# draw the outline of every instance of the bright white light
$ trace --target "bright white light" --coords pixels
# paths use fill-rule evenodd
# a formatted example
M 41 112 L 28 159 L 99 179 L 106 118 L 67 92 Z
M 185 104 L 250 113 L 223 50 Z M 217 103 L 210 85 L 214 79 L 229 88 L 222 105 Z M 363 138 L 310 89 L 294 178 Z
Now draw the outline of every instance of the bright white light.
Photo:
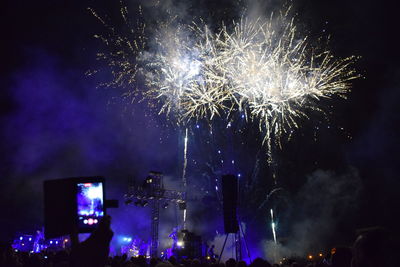
M 127 242 L 131 242 L 132 240 L 132 238 L 126 237 L 125 238 L 124 236 L 123 241 Z
M 177 244 L 178 247 L 182 247 L 183 246 L 183 242 L 182 241 L 178 241 Z
M 272 233 L 273 231 L 273 236 L 275 244 L 277 243 L 276 230 L 276 226 L 274 220 L 273 209 L 270 209 L 271 218 L 272 224 L 271 222 Z
M 98 198 L 102 199 L 103 195 L 103 191 L 102 184 L 100 184 L 97 186 L 89 187 L 87 190 L 87 195 L 90 199 L 94 199 Z

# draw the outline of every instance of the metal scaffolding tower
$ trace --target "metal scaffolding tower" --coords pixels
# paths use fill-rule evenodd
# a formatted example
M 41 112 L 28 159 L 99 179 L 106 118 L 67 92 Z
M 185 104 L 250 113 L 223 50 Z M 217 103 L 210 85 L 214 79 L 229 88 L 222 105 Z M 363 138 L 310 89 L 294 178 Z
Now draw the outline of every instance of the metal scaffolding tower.
M 126 205 L 127 204 L 135 203 L 133 204 L 144 207 L 150 203 L 151 205 L 151 249 L 150 251 L 151 257 L 158 257 L 158 249 L 159 239 L 158 232 L 160 217 L 160 203 L 186 203 L 186 192 L 179 191 L 173 190 L 168 190 L 164 189 L 163 181 L 163 177 L 162 173 L 151 171 L 141 186 L 131 186 L 128 191 L 128 193 L 124 196 Z

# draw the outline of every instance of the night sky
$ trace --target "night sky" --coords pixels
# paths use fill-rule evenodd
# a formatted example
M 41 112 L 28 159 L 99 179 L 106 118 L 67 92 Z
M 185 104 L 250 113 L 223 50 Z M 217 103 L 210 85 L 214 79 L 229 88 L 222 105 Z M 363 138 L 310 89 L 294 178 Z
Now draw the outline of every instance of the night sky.
M 262 233 L 262 239 L 272 238 L 268 226 L 268 205 L 274 205 L 280 212 L 279 236 L 297 240 L 289 245 L 293 249 L 306 246 L 310 248 L 352 243 L 357 228 L 381 225 L 393 229 L 397 226 L 395 218 L 400 209 L 398 168 L 400 164 L 398 135 L 400 80 L 397 34 L 398 14 L 388 1 L 355 1 L 299 0 L 292 1 L 300 29 L 306 29 L 310 37 L 331 35 L 329 47 L 337 57 L 360 56 L 355 66 L 363 77 L 355 81 L 348 100 L 334 99 L 323 103 L 334 107 L 329 122 L 317 122 L 312 116 L 276 156 L 279 187 L 284 188 L 273 204 L 268 204 L 254 212 L 272 188 L 271 171 L 266 164 L 256 131 L 248 125 L 244 135 L 227 137 L 223 132 L 210 141 L 206 134 L 206 123 L 199 121 L 199 129 L 193 124 L 190 130 L 189 149 L 188 181 L 196 195 L 198 203 L 189 204 L 189 213 L 192 229 L 212 240 L 216 230 L 222 231 L 222 213 L 215 209 L 211 214 L 204 212 L 214 206 L 215 194 L 203 195 L 207 191 L 212 191 L 214 186 L 210 181 L 227 171 L 212 164 L 217 160 L 216 151 L 223 150 L 223 159 L 237 162 L 234 172 L 246 178 L 241 184 L 243 196 L 241 213 L 249 231 L 249 238 L 256 248 L 261 246 L 256 233 Z M 1 40 L 0 61 L 0 147 L 1 151 L 0 180 L 0 240 L 10 240 L 18 233 L 27 233 L 40 228 L 43 223 L 42 182 L 48 179 L 101 175 L 107 177 L 107 196 L 120 201 L 120 208 L 111 211 L 116 236 L 149 232 L 148 211 L 124 206 L 122 196 L 133 179 L 142 180 L 150 170 L 162 171 L 166 176 L 166 185 L 178 190 L 182 166 L 182 131 L 162 115 L 147 111 L 146 103 L 130 103 L 120 97 L 124 89 L 96 88 L 106 77 L 86 77 L 85 72 L 90 69 L 102 68 L 95 55 L 102 45 L 92 36 L 105 30 L 87 10 L 90 6 L 100 13 L 118 17 L 118 4 L 110 1 L 6 1 L 0 10 Z M 228 21 L 239 18 L 241 9 L 247 2 L 239 4 L 228 1 L 171 1 L 166 1 L 150 15 L 157 17 L 167 8 L 177 9 L 185 19 L 201 15 L 211 26 L 220 20 Z M 172 227 L 175 215 L 172 208 L 165 214 L 169 224 L 165 228 L 165 234 Z M 258 2 L 265 9 L 278 7 L 280 1 Z M 257 185 L 250 195 L 245 193 L 249 179 Z M 139 2 L 126 2 L 133 11 Z M 255 162 L 261 157 L 259 167 Z

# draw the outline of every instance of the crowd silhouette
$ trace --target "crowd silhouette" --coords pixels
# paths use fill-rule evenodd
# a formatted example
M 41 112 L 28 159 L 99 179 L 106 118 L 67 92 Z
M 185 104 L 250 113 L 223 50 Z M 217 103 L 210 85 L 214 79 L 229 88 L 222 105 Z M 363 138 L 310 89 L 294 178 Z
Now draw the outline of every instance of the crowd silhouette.
M 289 258 L 282 262 L 276 263 L 272 263 L 265 259 L 257 258 L 250 263 L 243 261 L 237 261 L 232 258 L 224 262 L 218 262 L 218 259 L 207 256 L 196 259 L 178 259 L 173 256 L 167 259 L 154 258 L 148 259 L 144 256 L 133 257 L 129 258 L 126 254 L 119 256 L 109 257 L 109 245 L 113 235 L 111 228 L 111 218 L 107 215 L 101 222 L 96 230 L 84 241 L 79 244 L 77 233 L 71 233 L 71 238 L 72 246 L 68 249 L 55 252 L 50 252 L 44 251 L 37 253 L 32 253 L 16 251 L 8 244 L 0 244 L 0 267 L 120 267 L 272 267 L 375 267 L 393 267 L 397 266 L 395 237 L 383 228 L 375 228 L 361 231 L 352 246 L 346 247 L 336 247 L 333 252 L 317 260 L 293 259 Z

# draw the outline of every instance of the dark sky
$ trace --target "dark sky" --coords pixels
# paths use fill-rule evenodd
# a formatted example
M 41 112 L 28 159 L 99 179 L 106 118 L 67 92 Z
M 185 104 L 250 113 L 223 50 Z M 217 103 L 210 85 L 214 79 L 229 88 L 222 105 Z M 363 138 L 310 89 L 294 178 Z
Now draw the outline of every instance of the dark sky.
M 166 127 L 162 116 L 147 115 L 144 104 L 130 105 L 119 98 L 120 90 L 96 88 L 101 78 L 88 78 L 83 74 L 89 69 L 96 68 L 100 63 L 94 59 L 100 44 L 92 36 L 104 30 L 85 8 L 90 6 L 104 14 L 115 15 L 118 8 L 108 1 L 8 1 L 2 4 L 0 15 L 1 34 L 0 67 L 0 135 L 2 155 L 0 169 L 1 228 L 0 239 L 11 239 L 16 232 L 30 231 L 42 225 L 42 181 L 48 179 L 76 176 L 99 175 L 109 177 L 109 197 L 121 199 L 125 189 L 133 177 L 144 177 L 149 170 L 155 169 L 173 177 L 181 168 L 179 131 L 172 127 Z M 354 1 L 301 0 L 292 2 L 298 16 L 299 27 L 309 30 L 310 36 L 331 35 L 330 49 L 339 57 L 354 55 L 361 56 L 355 66 L 363 77 L 355 81 L 348 100 L 331 100 L 335 110 L 330 123 L 323 124 L 314 141 L 313 121 L 305 123 L 305 129 L 299 131 L 277 156 L 279 181 L 294 201 L 317 202 L 330 194 L 332 188 L 350 181 L 358 190 L 352 206 L 342 213 L 334 210 L 354 191 L 341 190 L 340 194 L 332 193 L 332 199 L 320 202 L 329 206 L 334 205 L 333 214 L 347 215 L 346 219 L 339 220 L 331 230 L 342 231 L 346 237 L 336 242 L 350 242 L 356 228 L 378 225 L 394 228 L 397 224 L 393 219 L 399 210 L 398 139 L 399 106 L 397 102 L 400 96 L 398 44 L 396 40 L 398 15 L 389 1 Z M 212 23 L 219 19 L 228 20 L 238 17 L 238 5 L 226 1 L 165 1 L 180 10 L 185 10 L 185 16 L 200 15 Z M 237 149 L 236 158 L 242 161 L 242 168 L 247 176 L 251 174 L 258 149 L 254 141 L 247 148 Z M 115 222 L 115 227 L 129 233 L 129 221 L 123 216 L 133 216 L 129 209 L 123 207 L 114 213 L 120 221 Z M 202 137 L 193 137 L 191 150 L 193 159 L 208 152 L 201 149 Z M 314 218 L 309 206 L 305 205 L 286 218 L 304 220 L 305 213 Z M 205 187 L 197 176 L 189 174 L 194 184 Z M 294 221 L 289 221 L 284 224 L 288 232 L 293 231 Z M 252 201 L 258 203 L 264 199 L 264 194 L 259 192 Z M 262 182 L 262 192 L 268 192 L 271 182 Z M 144 221 L 134 230 L 145 230 L 148 225 Z M 279 1 L 264 2 L 264 6 L 276 6 Z M 269 178 L 264 166 L 259 175 Z M 318 206 L 316 210 L 321 211 L 332 208 Z M 192 165 L 193 173 L 201 172 Z M 318 191 L 327 192 L 321 196 Z

